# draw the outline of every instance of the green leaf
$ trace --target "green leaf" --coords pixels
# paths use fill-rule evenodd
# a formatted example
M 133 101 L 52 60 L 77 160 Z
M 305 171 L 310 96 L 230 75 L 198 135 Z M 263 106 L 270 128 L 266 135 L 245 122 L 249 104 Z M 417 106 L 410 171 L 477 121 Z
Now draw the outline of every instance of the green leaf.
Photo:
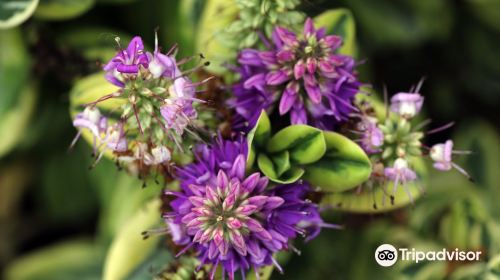
M 96 191 L 89 187 L 90 179 L 88 167 L 91 164 L 90 153 L 89 149 L 82 143 L 75 147 L 72 154 L 68 155 L 63 149 L 59 154 L 53 152 L 49 158 L 45 159 L 44 163 L 40 168 L 42 175 L 39 183 L 38 196 L 38 200 L 43 209 L 40 213 L 46 222 L 68 225 L 77 225 L 85 221 L 91 220 L 97 207 L 97 198 Z M 75 200 L 70 203 L 61 203 L 61 201 L 70 201 Z M 74 218 L 79 216 L 79 220 Z
M 314 186 L 320 186 L 324 191 L 338 192 L 347 190 L 356 186 L 362 183 L 368 179 L 371 173 L 371 163 L 368 157 L 358 145 L 346 137 L 334 132 L 324 132 L 324 137 L 326 141 L 326 151 L 323 157 L 318 161 L 305 167 L 306 171 L 304 178 L 310 182 Z
M 0 117 L 8 110 L 12 108 L 18 101 L 21 90 L 26 87 L 25 84 L 29 74 L 30 66 L 29 56 L 22 37 L 22 30 L 15 28 L 17 29 L 4 30 L 0 31 L 0 68 L 2 72 L 0 76 Z
M 277 179 L 278 176 L 277 173 L 274 168 L 273 163 L 269 157 L 267 155 L 263 154 L 259 154 L 258 157 L 258 164 L 259 168 L 264 174 L 265 175 L 271 179 Z
M 274 269 L 274 266 L 270 265 L 272 266 L 266 266 L 261 268 L 258 273 L 259 275 L 258 279 L 253 271 L 250 271 L 247 275 L 246 279 L 251 280 L 258 280 L 256 279 L 262 280 L 266 280 L 270 279 L 272 273 Z
M 267 155 L 263 154 L 259 154 L 257 160 L 258 166 L 261 171 L 272 181 L 277 183 L 286 184 L 290 184 L 300 179 L 304 173 L 304 171 L 302 168 L 294 167 L 289 168 L 288 170 L 280 175 L 278 175 L 277 169 L 273 162 Z
M 76 1 L 72 0 L 41 0 L 35 12 L 34 17 L 45 20 L 66 20 L 74 18 L 79 16 L 86 12 L 92 8 L 96 0 L 80 0 Z
M 468 229 L 469 225 L 468 218 L 465 212 L 464 206 L 460 200 L 454 203 L 451 209 L 451 212 L 446 215 L 441 221 L 440 227 L 440 231 L 441 237 L 445 243 L 445 244 L 450 246 L 450 248 L 455 247 L 462 249 L 467 249 Z
M 420 45 L 431 39 L 442 39 L 449 35 L 453 20 L 453 10 L 450 2 L 444 1 L 423 1 L 419 0 L 397 1 L 377 1 L 349 0 L 349 7 L 356 12 L 356 23 L 363 32 L 366 39 L 370 43 L 368 47 L 372 48 L 396 47 L 400 49 L 406 47 Z
M 206 69 L 210 72 L 218 74 L 225 74 L 227 71 L 223 64 L 235 58 L 235 52 L 223 41 L 229 39 L 224 37 L 224 30 L 231 22 L 235 20 L 238 14 L 238 9 L 234 1 L 220 0 L 207 0 L 199 23 L 196 38 L 196 51 L 203 54 L 211 63 Z
M 253 144 L 254 142 L 257 147 L 265 147 L 265 144 L 268 140 L 271 134 L 271 124 L 268 116 L 264 109 L 262 111 L 255 126 L 250 133 L 253 135 Z
M 30 59 L 27 49 L 23 40 L 23 35 L 21 29 L 17 28 L 6 30 L 0 30 L 0 136 L 0 158 L 18 145 L 24 139 L 34 111 L 37 97 L 36 86 L 36 81 L 28 81 L 30 69 Z M 13 2 L 0 2 L 0 6 L 6 4 Z
M 173 26 L 174 29 L 176 29 L 178 35 L 176 39 L 178 40 L 180 55 L 179 53 L 179 57 L 183 57 L 193 55 L 195 49 L 195 45 L 196 37 L 192 34 L 196 34 L 203 9 L 207 1 L 201 0 L 185 0 L 179 1 L 178 14 L 178 18 L 176 22 Z
M 249 150 L 247 161 L 247 169 L 250 169 L 253 165 L 255 159 L 256 153 L 256 147 L 264 147 L 266 143 L 270 136 L 271 130 L 271 126 L 269 118 L 265 110 L 262 110 L 261 115 L 260 115 L 254 128 L 248 133 L 247 138 L 247 142 Z
M 101 275 L 103 255 L 99 248 L 95 246 L 92 242 L 83 240 L 76 240 L 72 241 L 67 241 L 45 248 L 41 249 L 19 258 L 12 263 L 6 270 L 3 279 L 10 280 L 33 280 L 46 279 L 57 280 L 74 279 L 77 274 L 79 279 L 101 279 Z
M 458 128 L 456 135 L 451 139 L 455 139 L 454 144 L 454 149 L 459 150 L 469 150 L 474 154 L 462 156 L 458 155 L 454 156 L 454 161 L 467 170 L 475 182 L 475 187 L 487 193 L 485 201 L 491 211 L 496 217 L 500 217 L 500 210 L 498 206 L 497 198 L 500 194 L 500 188 L 498 188 L 498 182 L 500 182 L 500 172 L 497 171 L 500 164 L 500 145 L 499 147 L 500 137 L 493 127 L 487 123 L 479 121 L 464 124 Z M 466 184 L 466 179 L 454 170 L 452 172 L 460 176 L 462 181 Z
M 357 55 L 355 22 L 352 13 L 347 9 L 335 9 L 326 11 L 319 15 L 314 18 L 315 25 L 319 28 L 320 27 L 325 27 L 327 31 L 327 34 L 332 34 L 337 35 L 342 37 L 343 43 L 341 47 L 339 48 L 338 53 L 346 55 L 355 56 Z
M 105 4 L 116 5 L 127 4 L 138 1 L 136 0 L 95 0 L 99 3 L 97 4 Z
M 354 189 L 348 191 L 326 195 L 321 203 L 330 206 L 334 206 L 339 210 L 355 213 L 379 213 L 386 212 L 401 208 L 410 204 L 411 202 L 409 197 L 402 186 L 398 186 L 394 195 L 394 204 L 391 203 L 386 190 L 393 190 L 393 182 L 387 182 L 386 186 L 374 186 L 373 191 L 369 190 L 366 186 L 359 193 Z M 425 186 L 427 175 L 427 171 L 425 163 L 422 158 L 412 158 L 410 161 L 412 167 L 418 175 L 420 181 L 416 182 L 407 183 L 407 187 L 412 196 L 415 200 L 422 195 L 420 184 L 421 185 Z M 376 209 L 374 206 L 376 203 Z
M 486 273 L 487 271 L 487 265 L 483 262 L 476 262 L 458 267 L 445 279 L 456 280 L 473 280 L 477 279 L 492 280 L 497 280 L 499 277 L 493 278 L 489 278 Z
M 37 98 L 37 94 L 33 84 L 27 84 L 24 89 L 23 88 L 19 94 L 18 104 L 0 116 L 0 135 L 3 135 L 0 138 L 0 157 L 8 152 L 19 143 L 30 123 L 35 107 Z
M 136 267 L 134 271 L 129 274 L 125 279 L 128 280 L 144 280 L 157 279 L 153 277 L 159 273 L 165 268 L 167 264 L 173 260 L 172 254 L 163 246 L 156 246 L 153 251 L 149 255 L 148 257 L 144 259 L 140 265 Z M 169 277 L 164 279 L 170 279 Z M 194 274 L 194 267 L 193 272 Z
M 288 150 L 290 154 L 291 162 L 299 164 L 307 164 L 312 163 L 320 159 L 325 154 L 326 146 L 322 131 L 313 127 L 305 125 L 292 125 L 281 130 L 272 137 L 267 144 L 267 151 L 270 153 L 277 153 Z
M 498 16 L 500 12 L 500 1 L 496 0 L 468 0 L 464 3 L 469 11 L 473 13 L 476 17 L 491 28 L 495 29 L 497 32 L 500 31 L 500 19 Z
M 283 152 L 273 155 L 271 159 L 275 168 L 278 177 L 281 176 L 287 171 L 291 168 L 290 161 L 289 152 L 287 151 L 283 151 Z
M 93 186 L 95 186 L 96 190 L 102 194 L 102 198 L 101 212 L 99 224 L 100 237 L 106 243 L 110 242 L 114 236 L 118 234 L 123 226 L 128 223 L 131 216 L 139 210 L 147 201 L 157 197 L 163 187 L 153 182 L 148 182 L 147 187 L 141 188 L 143 182 L 137 178 L 133 177 L 126 173 L 117 171 L 115 165 L 111 163 L 109 168 L 103 168 L 104 163 L 99 163 L 93 173 L 92 179 L 94 179 Z M 167 187 L 171 188 L 172 184 Z
M 207 272 L 203 269 L 197 270 L 196 268 L 199 266 L 200 262 L 197 257 L 193 256 L 183 255 L 181 257 L 170 262 L 160 274 L 156 279 L 175 280 L 181 280 L 204 279 L 208 279 Z M 135 278 L 128 278 L 131 280 L 138 280 Z M 216 273 L 216 277 L 220 275 L 220 273 Z M 149 280 L 150 278 L 144 278 Z
M 17 26 L 21 24 L 25 21 L 32 15 L 36 8 L 38 4 L 39 0 L 7 0 L 0 2 L 0 29 L 4 29 L 11 28 Z
M 500 255 L 495 255 L 497 256 L 492 257 L 488 263 L 487 266 L 488 270 L 488 274 L 491 275 L 491 279 L 495 279 L 492 277 L 497 277 L 497 279 L 500 278 Z
M 160 219 L 159 211 L 161 204 L 161 200 L 153 200 L 137 211 L 121 229 L 119 233 L 111 245 L 106 257 L 103 280 L 115 280 L 124 279 L 139 268 L 144 261 L 153 253 L 159 244 L 160 238 L 157 236 L 153 236 L 145 240 L 141 237 L 141 232 L 158 226 Z
M 69 46 L 73 49 L 80 52 L 88 61 L 99 61 L 104 63 L 113 58 L 116 53 L 116 43 L 115 38 L 119 37 L 122 44 L 130 41 L 133 38 L 129 35 L 119 31 L 107 28 L 82 26 L 78 28 L 71 28 L 62 32 L 63 33 L 58 34 L 57 40 L 59 44 Z

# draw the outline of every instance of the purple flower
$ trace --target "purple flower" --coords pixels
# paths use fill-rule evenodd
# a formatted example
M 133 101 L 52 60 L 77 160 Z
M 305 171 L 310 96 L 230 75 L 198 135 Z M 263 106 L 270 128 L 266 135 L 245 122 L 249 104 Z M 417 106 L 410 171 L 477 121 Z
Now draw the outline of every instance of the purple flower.
M 429 154 L 431 158 L 434 162 L 433 166 L 437 169 L 443 171 L 448 171 L 454 168 L 464 175 L 470 179 L 469 174 L 461 167 L 452 161 L 452 154 L 470 154 L 470 151 L 461 151 L 453 150 L 453 141 L 448 139 L 445 143 L 435 144 L 430 150 Z
M 405 118 L 411 118 L 415 116 L 415 115 L 419 113 L 423 105 L 424 97 L 417 93 L 396 93 L 391 99 L 391 103 L 390 107 L 391 111 L 397 113 Z
M 124 152 L 128 150 L 128 146 L 124 131 L 123 124 L 122 122 L 118 122 L 108 127 L 104 141 L 106 144 L 107 148 L 108 148 L 116 152 Z
M 360 143 L 362 147 L 367 153 L 372 154 L 381 152 L 381 148 L 380 148 L 383 144 L 384 138 L 384 134 L 377 125 L 377 120 L 373 118 L 366 117 L 360 122 L 362 132 L 362 136 L 360 140 Z
M 233 129 L 237 131 L 242 131 L 247 132 L 255 126 L 262 110 L 265 109 L 271 108 L 279 96 L 273 94 L 264 87 L 260 89 L 253 88 L 249 89 L 245 88 L 244 83 L 240 82 L 233 85 L 232 90 L 234 97 L 228 101 L 228 105 L 235 109 L 236 113 L 233 122 Z M 253 75 L 251 74 L 260 71 L 265 71 L 265 69 L 257 70 L 255 66 L 249 65 L 243 65 L 236 70 L 240 75 L 240 81 L 247 81 Z
M 76 115 L 73 121 L 73 125 L 78 128 L 83 128 L 87 129 L 92 133 L 95 138 L 100 138 L 102 133 L 106 131 L 107 125 L 107 121 L 105 117 L 103 117 L 98 109 L 94 107 L 86 107 L 83 112 Z
M 351 57 L 335 53 L 343 41 L 340 37 L 334 35 L 326 36 L 324 28 L 316 30 L 311 19 L 307 19 L 304 28 L 303 35 L 300 39 L 292 32 L 282 27 L 276 27 L 272 37 L 272 44 L 266 42 L 269 50 L 263 51 L 252 49 L 242 50 L 237 61 L 241 64 L 241 76 L 240 83 L 233 88 L 235 99 L 229 104 L 236 109 L 237 114 L 247 122 L 250 127 L 254 125 L 261 109 L 273 110 L 276 104 L 280 115 L 290 114 L 290 123 L 295 124 L 311 124 L 323 129 L 333 129 L 335 124 L 346 120 L 351 112 L 356 109 L 353 104 L 353 99 L 361 84 L 357 79 L 354 72 L 355 60 Z
M 81 135 L 82 132 L 81 129 L 88 129 L 92 133 L 93 139 L 93 149 L 95 154 L 97 148 L 98 142 L 102 141 L 103 136 L 106 133 L 108 124 L 106 117 L 102 116 L 98 108 L 94 107 L 86 107 L 83 112 L 76 115 L 74 121 L 73 119 L 73 124 L 75 127 L 80 129 L 71 144 L 70 148 L 74 146 Z
M 142 158 L 144 159 L 144 163 L 147 165 L 158 165 L 170 161 L 171 157 L 171 153 L 169 149 L 167 147 L 163 146 L 158 146 L 151 149 L 151 153 L 145 153 L 143 157 Z
M 148 69 L 154 79 L 163 76 L 171 78 L 174 78 L 180 75 L 180 71 L 177 67 L 176 61 L 174 56 L 170 56 L 167 54 L 163 54 L 159 51 L 157 34 L 155 34 L 155 50 L 153 54 L 147 52 L 147 57 L 149 61 Z
M 384 170 L 384 174 L 386 178 L 393 181 L 393 189 L 391 197 L 392 204 L 394 201 L 394 197 L 396 190 L 400 183 L 402 185 L 410 199 L 413 204 L 413 198 L 408 188 L 406 183 L 414 181 L 418 178 L 417 177 L 416 173 L 408 167 L 408 163 L 405 159 L 401 158 L 397 158 L 394 163 L 393 167 L 386 167 Z
M 130 42 L 127 48 L 122 50 L 116 54 L 116 56 L 112 59 L 105 65 L 103 69 L 107 72 L 105 76 L 108 81 L 115 85 L 120 87 L 124 87 L 124 82 L 127 76 L 134 76 L 138 74 L 140 67 L 148 68 L 149 61 L 148 57 L 144 52 L 144 46 L 142 40 L 139 36 L 135 36 Z
M 164 104 L 160 107 L 160 112 L 165 122 L 165 127 L 168 129 L 174 129 L 178 135 L 182 135 L 187 126 L 195 119 L 199 116 L 193 106 L 193 101 L 203 102 L 203 101 L 195 98 L 195 86 L 190 79 L 183 77 L 181 72 L 175 63 L 175 60 L 172 60 L 174 64 L 172 69 L 163 73 L 163 75 L 171 75 L 173 80 L 172 85 L 168 88 L 169 99 L 165 99 Z
M 212 146 L 204 145 L 200 145 L 196 147 L 194 153 L 196 161 L 177 170 L 177 176 L 181 184 L 181 188 L 188 188 L 190 184 L 201 185 L 215 182 L 215 178 L 214 174 L 217 174 L 218 170 L 224 170 L 227 174 L 232 167 L 237 157 L 241 154 L 248 155 L 248 146 L 245 138 L 241 137 L 238 139 L 233 141 L 224 139 L 219 135 Z
M 202 265 L 212 264 L 211 279 L 213 279 L 217 266 L 222 265 L 223 274 L 228 274 L 230 279 L 234 279 L 234 274 L 239 270 L 243 277 L 251 269 L 257 270 L 262 266 L 274 264 L 281 270 L 272 255 L 276 252 L 289 249 L 289 241 L 299 235 L 313 238 L 319 233 L 320 227 L 334 227 L 324 223 L 320 217 L 317 206 L 304 199 L 310 189 L 308 185 L 300 183 L 271 187 L 267 178 L 257 173 L 245 176 L 247 146 L 244 141 L 227 141 L 219 137 L 215 145 L 211 147 L 204 145 L 198 148 L 197 162 L 178 169 L 178 178 L 181 183 L 181 190 L 177 192 L 166 191 L 166 193 L 176 197 L 170 204 L 172 210 L 164 215 L 175 240 L 179 240 L 178 244 L 186 245 L 179 255 L 192 248 L 196 251 Z
M 164 104 L 160 107 L 160 112 L 162 116 L 165 121 L 165 127 L 168 129 L 174 129 L 178 135 L 182 135 L 187 126 L 197 117 L 197 113 L 192 105 L 192 101 L 181 98 L 177 98 L 173 99 L 166 99 Z

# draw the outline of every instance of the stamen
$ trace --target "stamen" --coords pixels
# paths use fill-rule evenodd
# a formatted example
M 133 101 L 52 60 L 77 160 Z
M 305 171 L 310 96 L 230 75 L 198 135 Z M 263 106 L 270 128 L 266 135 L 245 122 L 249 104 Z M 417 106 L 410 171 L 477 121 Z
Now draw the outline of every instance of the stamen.
M 255 273 L 255 278 L 256 280 L 260 280 L 260 275 L 258 269 L 254 266 L 253 265 L 254 275 Z
M 281 273 L 279 274 L 283 274 L 284 273 L 282 268 L 279 264 L 272 255 L 271 258 L 271 259 L 274 265 L 278 270 Z
M 419 93 L 424 81 L 425 81 L 426 77 L 422 77 L 418 84 L 417 85 L 415 89 L 416 90 L 412 92 L 416 93 Z
M 424 127 L 430 124 L 432 121 L 431 119 L 427 119 L 418 124 L 414 127 L 413 131 L 418 131 Z
M 214 280 L 216 269 L 217 271 L 218 263 L 219 263 L 219 259 L 217 259 L 216 263 L 213 265 L 210 273 L 210 279 L 213 280 Z
M 407 194 L 410 200 L 410 202 L 413 206 L 414 203 L 414 200 L 412 195 L 408 187 L 406 180 L 403 177 L 402 182 L 403 188 Z
M 394 205 L 395 194 L 398 186 L 399 184 L 399 178 L 400 180 L 399 172 L 396 176 L 394 183 L 392 192 L 391 197 L 391 205 Z
M 299 256 L 301 255 L 301 251 L 291 244 L 288 244 L 289 248 L 295 253 Z
M 210 65 L 210 63 L 211 62 L 207 61 L 206 62 L 191 69 L 187 70 L 183 72 L 182 73 L 182 77 L 187 76 L 199 70 L 200 69 L 201 69 Z
M 120 91 L 113 93 L 103 96 L 96 100 L 96 101 L 84 104 L 82 105 L 86 107 L 90 106 L 94 106 L 98 103 L 106 100 L 111 98 L 118 97 L 122 94 L 121 93 Z
M 144 133 L 139 119 L 136 106 L 136 103 L 132 103 L 134 113 L 138 126 L 140 132 L 143 136 Z
M 152 236 L 156 236 L 163 235 L 170 233 L 169 229 L 167 228 L 159 228 L 157 229 L 153 229 L 145 231 L 144 230 L 141 234 L 143 239 L 145 240 Z
M 195 83 L 192 84 L 193 87 L 196 87 L 201 85 L 215 78 L 215 76 L 210 76 L 212 77 L 209 77 L 199 82 Z
M 76 143 L 80 137 L 82 132 L 80 131 L 82 130 L 78 130 L 77 134 L 76 135 L 72 141 L 68 148 L 68 152 L 71 152 L 73 149 Z
M 323 228 L 334 229 L 345 229 L 345 226 L 341 225 L 326 223 L 322 223 L 318 224 L 318 225 Z
M 474 182 L 474 181 L 470 175 L 461 167 L 459 165 L 452 162 L 451 161 L 452 166 L 461 173 L 465 176 L 472 182 Z
M 428 135 L 442 131 L 447 129 L 451 127 L 456 123 L 453 122 L 451 122 L 447 124 L 437 128 L 427 131 L 426 134 Z
M 183 254 L 195 244 L 193 243 L 191 243 L 185 247 L 175 255 L 175 258 L 177 258 L 181 255 Z
M 170 56 L 175 50 L 176 52 L 176 50 L 178 46 L 176 42 L 169 50 L 166 54 L 168 56 Z
M 474 153 L 473 151 L 465 150 L 454 150 L 453 149 L 452 154 L 463 155 L 469 155 Z
M 94 163 L 89 167 L 89 169 L 93 169 L 101 159 L 103 156 L 106 150 L 107 149 L 102 149 L 101 153 L 99 155 L 96 159 Z

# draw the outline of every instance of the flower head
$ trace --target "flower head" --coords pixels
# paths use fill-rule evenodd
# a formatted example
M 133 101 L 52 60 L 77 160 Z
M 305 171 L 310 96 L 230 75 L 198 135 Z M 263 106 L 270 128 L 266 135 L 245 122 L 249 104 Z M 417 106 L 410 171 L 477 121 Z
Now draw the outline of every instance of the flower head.
M 141 37 L 135 36 L 126 49 L 120 50 L 113 59 L 104 66 L 107 80 L 120 87 L 114 92 L 105 94 L 93 102 L 87 104 L 83 113 L 77 115 L 74 121 L 75 126 L 91 130 L 95 138 L 94 144 L 95 150 L 99 148 L 102 152 L 97 158 L 96 163 L 105 150 L 111 150 L 116 157 L 118 165 L 125 163 L 133 173 L 139 174 L 140 179 L 154 170 L 170 171 L 168 163 L 172 157 L 171 153 L 178 151 L 184 152 L 183 143 L 188 143 L 184 137 L 186 130 L 195 139 L 199 139 L 198 132 L 201 123 L 198 119 L 195 103 L 203 101 L 196 98 L 196 87 L 202 84 L 207 80 L 194 83 L 189 79 L 189 74 L 207 64 L 183 72 L 178 67 L 189 60 L 177 62 L 175 58 L 175 47 L 166 53 L 161 53 L 156 37 L 154 53 L 145 52 Z M 119 105 L 112 110 L 115 116 L 102 117 L 98 109 L 101 102 L 115 98 L 120 100 Z
M 265 265 L 275 264 L 280 269 L 272 254 L 289 248 L 289 241 L 299 235 L 314 238 L 319 232 L 319 228 L 325 225 L 319 216 L 317 206 L 305 200 L 305 196 L 310 190 L 309 186 L 301 183 L 271 187 L 267 178 L 255 173 L 245 176 L 246 146 L 240 141 L 230 141 L 219 139 L 213 147 L 203 146 L 199 151 L 198 161 L 178 170 L 181 188 L 179 192 L 166 192 L 176 197 L 170 204 L 172 211 L 164 214 L 166 221 L 170 228 L 174 224 L 176 239 L 186 246 L 179 254 L 183 253 L 190 248 L 194 248 L 202 264 L 212 264 L 211 280 L 213 279 L 215 271 L 219 264 L 232 280 L 239 269 L 243 275 L 252 268 L 256 270 Z M 183 231 L 189 242 L 177 235 Z
M 364 117 L 360 123 L 362 136 L 361 137 L 360 143 L 362 147 L 367 153 L 371 154 L 378 153 L 382 150 L 379 148 L 383 145 L 384 139 L 384 134 L 380 129 L 377 124 L 377 120 L 373 118 L 369 117 Z
M 419 93 L 396 93 L 391 99 L 391 105 L 390 107 L 392 111 L 400 115 L 405 118 L 411 118 L 415 116 L 415 115 L 419 113 L 422 107 L 424 99 Z
M 470 151 L 461 151 L 453 150 L 453 141 L 448 139 L 445 143 L 435 144 L 430 150 L 429 154 L 431 158 L 434 162 L 433 166 L 437 169 L 441 171 L 448 171 L 454 168 L 464 175 L 470 179 L 469 174 L 461 167 L 452 161 L 452 154 L 470 154 Z
M 123 127 L 123 123 L 119 122 L 115 124 L 108 127 L 106 134 L 105 142 L 108 148 L 114 151 L 120 152 L 124 152 L 128 149 L 127 140 L 126 140 L 124 131 Z
M 154 78 L 158 78 L 164 76 L 172 78 L 177 77 L 179 72 L 180 72 L 178 68 L 174 57 L 167 54 L 163 54 L 159 51 L 157 34 L 155 37 L 155 48 L 154 53 L 147 52 L 147 57 L 149 61 L 148 69 L 151 74 Z
M 272 107 L 277 98 L 277 97 L 265 88 L 263 87 L 259 89 L 247 89 L 242 82 L 233 85 L 232 88 L 233 98 L 229 99 L 228 104 L 231 107 L 235 109 L 236 113 L 234 117 L 233 124 L 234 130 L 247 132 L 255 126 L 261 113 L 257 113 Z M 265 71 L 263 67 L 242 64 L 244 65 L 234 70 L 239 73 L 241 81 L 245 81 L 252 77 L 254 72 Z M 256 69 L 261 68 L 261 71 Z
M 290 120 L 292 124 L 311 124 L 324 129 L 333 129 L 332 124 L 340 122 L 347 119 L 350 112 L 357 109 L 352 105 L 354 96 L 359 90 L 361 84 L 357 79 L 354 72 L 355 60 L 351 57 L 335 53 L 342 43 L 341 37 L 334 35 L 326 35 L 324 27 L 316 30 L 310 17 L 305 24 L 302 36 L 298 38 L 296 34 L 283 27 L 275 27 L 272 38 L 272 44 L 268 42 L 268 50 L 262 51 L 251 49 L 244 50 L 240 53 L 238 61 L 244 68 L 245 75 L 241 77 L 240 91 L 235 92 L 236 101 L 232 102 L 236 110 L 240 114 L 248 121 L 251 127 L 255 118 L 249 111 L 258 103 L 257 99 L 263 99 L 270 105 L 263 109 L 272 110 L 274 103 L 279 101 L 278 109 L 280 115 L 290 114 Z M 259 110 L 254 110 L 252 114 L 258 114 Z
M 94 107 L 86 107 L 84 111 L 76 115 L 73 121 L 73 125 L 78 128 L 83 129 L 88 129 L 92 133 L 95 138 L 101 138 L 102 134 L 107 130 L 107 121 L 105 117 L 101 115 L 100 110 Z
M 114 58 L 112 59 L 104 66 L 104 70 L 107 72 L 105 78 L 110 82 L 120 87 L 124 87 L 124 81 L 128 78 L 137 75 L 141 67 L 147 68 L 149 63 L 148 56 L 144 52 L 144 46 L 142 40 L 139 36 L 135 36 L 130 42 L 127 48 L 122 50 L 116 54 Z
M 407 194 L 413 204 L 413 198 L 408 188 L 407 187 L 407 183 L 417 180 L 417 175 L 413 170 L 408 167 L 408 163 L 405 159 L 401 158 L 397 158 L 394 162 L 393 167 L 386 167 L 384 170 L 384 174 L 386 178 L 393 181 L 393 190 L 391 198 L 392 203 L 394 203 L 394 195 L 399 184 L 401 184 L 407 193 Z

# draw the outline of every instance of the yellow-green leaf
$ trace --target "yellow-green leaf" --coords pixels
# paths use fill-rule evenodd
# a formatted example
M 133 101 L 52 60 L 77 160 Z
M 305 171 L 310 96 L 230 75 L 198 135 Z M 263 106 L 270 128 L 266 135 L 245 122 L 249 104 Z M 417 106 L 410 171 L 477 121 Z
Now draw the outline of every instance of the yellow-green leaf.
M 356 186 L 362 183 L 368 179 L 371 173 L 371 163 L 368 157 L 362 149 L 358 145 L 348 138 L 337 133 L 324 131 L 324 136 L 326 143 L 326 151 L 320 160 L 311 164 L 306 167 L 306 171 L 304 178 L 314 186 L 320 186 L 323 190 L 331 192 L 338 192 L 347 190 Z
M 153 200 L 137 211 L 135 215 L 130 218 L 129 222 L 122 227 L 119 233 L 113 242 L 108 252 L 105 263 L 104 274 L 103 280 L 119 280 L 124 279 L 142 263 L 158 245 L 159 239 L 160 238 L 153 236 L 145 240 L 141 237 L 141 232 L 158 226 L 161 220 L 159 213 L 161 202 L 160 200 Z

